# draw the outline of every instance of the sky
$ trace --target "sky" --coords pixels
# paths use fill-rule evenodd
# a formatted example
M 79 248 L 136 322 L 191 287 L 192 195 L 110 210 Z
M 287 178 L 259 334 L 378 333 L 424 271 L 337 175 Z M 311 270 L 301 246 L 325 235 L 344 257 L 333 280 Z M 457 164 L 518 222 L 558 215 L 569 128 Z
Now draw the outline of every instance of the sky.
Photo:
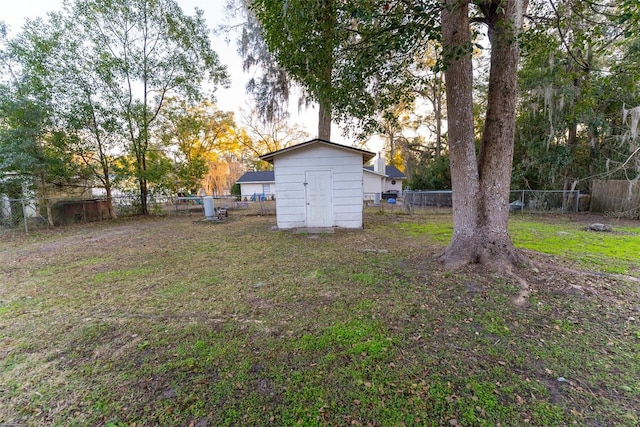
M 217 104 L 222 111 L 234 111 L 237 123 L 241 125 L 243 112 L 251 108 L 247 103 L 248 97 L 244 89 L 246 83 L 251 76 L 243 72 L 241 60 L 238 54 L 235 39 L 227 40 L 225 35 L 212 35 L 212 44 L 220 59 L 221 63 L 225 64 L 231 77 L 231 86 L 228 90 L 220 88 L 216 92 Z M 0 21 L 4 21 L 10 28 L 11 34 L 18 33 L 26 18 L 32 18 L 43 17 L 49 12 L 62 9 L 63 0 L 4 0 L 0 13 Z M 213 29 L 229 22 L 226 16 L 225 7 L 226 0 L 177 0 L 184 13 L 192 15 L 196 7 L 202 10 L 208 27 Z M 310 139 L 317 136 L 317 109 L 313 108 L 301 112 L 293 106 L 290 110 L 291 117 L 290 125 L 298 124 L 308 132 Z M 352 146 L 353 141 L 343 137 L 340 130 L 335 125 L 332 129 L 332 141 L 338 143 Z M 375 142 L 369 149 L 380 150 Z M 291 104 L 297 104 L 297 100 L 293 100 Z

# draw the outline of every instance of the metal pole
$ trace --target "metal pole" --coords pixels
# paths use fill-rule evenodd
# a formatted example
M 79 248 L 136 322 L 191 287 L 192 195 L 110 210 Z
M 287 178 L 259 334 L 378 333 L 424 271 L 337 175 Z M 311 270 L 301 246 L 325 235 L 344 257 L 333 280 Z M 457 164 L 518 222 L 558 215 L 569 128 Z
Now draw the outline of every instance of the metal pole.
M 25 234 L 28 234 L 29 230 L 28 229 L 28 222 L 25 207 L 24 199 L 20 199 L 21 203 L 23 216 L 25 229 Z

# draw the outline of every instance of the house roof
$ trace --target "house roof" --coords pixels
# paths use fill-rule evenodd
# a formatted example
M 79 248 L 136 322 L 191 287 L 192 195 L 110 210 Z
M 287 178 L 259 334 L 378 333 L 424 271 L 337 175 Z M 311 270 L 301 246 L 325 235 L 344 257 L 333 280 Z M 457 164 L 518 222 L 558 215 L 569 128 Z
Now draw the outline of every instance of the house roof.
M 386 165 L 385 168 L 385 175 L 390 178 L 401 179 L 406 179 L 407 177 L 406 175 L 394 166 L 392 165 Z M 364 168 L 369 171 L 374 172 L 374 167 L 372 166 L 365 166 Z
M 245 172 L 235 183 L 249 183 L 262 182 L 260 183 L 269 182 L 275 182 L 274 171 L 251 171 L 249 172 Z
M 339 144 L 317 138 L 296 145 L 265 154 L 259 157 L 260 159 L 273 164 L 274 157 L 301 148 L 317 144 L 325 145 L 358 153 L 362 155 L 363 163 L 365 163 L 375 157 L 374 153 L 364 150 Z

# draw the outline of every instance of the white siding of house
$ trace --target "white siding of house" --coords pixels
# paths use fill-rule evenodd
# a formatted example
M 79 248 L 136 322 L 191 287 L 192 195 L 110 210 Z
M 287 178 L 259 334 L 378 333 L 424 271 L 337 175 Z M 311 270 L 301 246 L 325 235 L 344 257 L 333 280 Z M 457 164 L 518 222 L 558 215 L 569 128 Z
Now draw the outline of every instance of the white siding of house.
M 263 190 L 264 190 L 263 186 L 266 183 L 256 182 L 258 183 L 250 182 L 245 183 L 240 183 L 241 189 L 241 194 L 242 198 L 251 198 L 255 194 L 263 194 Z M 276 194 L 275 183 L 269 183 L 270 191 L 268 196 L 275 196 Z
M 379 174 L 366 170 L 363 171 L 364 185 L 363 191 L 364 193 L 364 200 L 374 200 L 374 194 L 381 193 L 385 190 L 383 188 L 385 180 L 385 177 Z
M 390 183 L 392 182 L 392 178 L 386 178 L 386 181 L 384 185 L 385 187 L 384 191 L 397 191 L 400 195 L 402 192 L 402 179 L 395 179 L 396 183 L 394 184 Z
M 286 229 L 290 228 L 307 227 L 306 214 L 305 171 L 330 171 L 332 183 L 332 205 L 333 225 L 345 228 L 361 228 L 363 224 L 363 195 L 362 154 L 321 144 L 314 144 L 284 153 L 274 158 L 274 165 L 277 196 L 276 201 L 277 223 L 279 228 Z

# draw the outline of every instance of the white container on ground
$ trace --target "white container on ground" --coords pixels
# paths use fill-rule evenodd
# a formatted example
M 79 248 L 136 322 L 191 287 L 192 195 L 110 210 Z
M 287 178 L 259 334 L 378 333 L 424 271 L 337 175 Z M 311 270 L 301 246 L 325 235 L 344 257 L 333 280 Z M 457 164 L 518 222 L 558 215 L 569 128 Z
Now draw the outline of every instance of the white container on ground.
M 207 220 L 213 220 L 215 217 L 214 200 L 212 196 L 207 196 L 203 198 L 203 200 L 205 216 Z

